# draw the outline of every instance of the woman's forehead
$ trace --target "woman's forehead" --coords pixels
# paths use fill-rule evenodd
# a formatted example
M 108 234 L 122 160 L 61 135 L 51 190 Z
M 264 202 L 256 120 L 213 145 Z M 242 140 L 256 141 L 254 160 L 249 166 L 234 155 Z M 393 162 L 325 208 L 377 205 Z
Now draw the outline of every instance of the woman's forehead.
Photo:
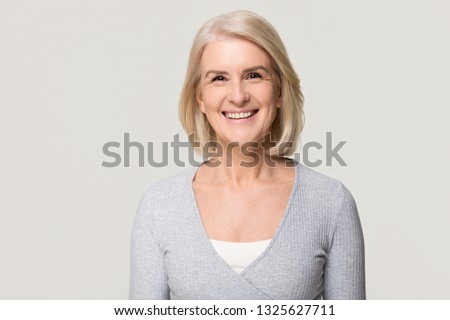
M 217 39 L 205 46 L 202 56 L 200 64 L 203 73 L 206 73 L 209 68 L 226 71 L 230 68 L 234 70 L 239 69 L 243 70 L 260 65 L 269 70 L 271 66 L 271 59 L 267 52 L 254 43 L 248 40 L 236 38 Z

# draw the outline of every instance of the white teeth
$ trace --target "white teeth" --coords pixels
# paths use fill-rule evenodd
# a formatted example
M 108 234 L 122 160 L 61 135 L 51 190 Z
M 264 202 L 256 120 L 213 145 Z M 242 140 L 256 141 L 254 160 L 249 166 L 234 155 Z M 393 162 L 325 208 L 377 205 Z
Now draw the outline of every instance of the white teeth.
M 227 118 L 236 119 L 242 119 L 247 118 L 255 114 L 255 112 L 242 112 L 240 113 L 225 113 L 225 115 Z

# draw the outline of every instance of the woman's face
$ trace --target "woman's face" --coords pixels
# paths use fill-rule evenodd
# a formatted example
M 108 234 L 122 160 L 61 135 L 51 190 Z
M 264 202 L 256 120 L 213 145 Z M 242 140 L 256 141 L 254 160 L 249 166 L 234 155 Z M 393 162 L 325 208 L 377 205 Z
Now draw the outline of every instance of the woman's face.
M 200 66 L 201 70 L 201 80 L 199 93 L 197 97 L 201 110 L 206 116 L 216 134 L 217 139 L 223 146 L 231 142 L 238 142 L 240 146 L 245 142 L 261 140 L 262 136 L 269 132 L 276 115 L 277 108 L 280 102 L 279 91 L 276 85 L 274 70 L 272 69 L 269 55 L 262 49 L 250 41 L 236 38 L 226 38 L 211 43 L 206 46 L 203 53 Z

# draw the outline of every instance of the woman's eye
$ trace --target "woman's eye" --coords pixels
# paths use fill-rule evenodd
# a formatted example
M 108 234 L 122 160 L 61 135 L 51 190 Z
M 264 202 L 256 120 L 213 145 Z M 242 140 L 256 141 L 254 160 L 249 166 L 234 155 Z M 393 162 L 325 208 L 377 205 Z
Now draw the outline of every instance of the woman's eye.
M 225 77 L 221 75 L 218 75 L 214 77 L 211 81 L 211 82 L 220 81 L 225 81 Z
M 262 77 L 259 73 L 253 72 L 249 74 L 248 74 L 246 78 L 247 79 L 262 79 Z

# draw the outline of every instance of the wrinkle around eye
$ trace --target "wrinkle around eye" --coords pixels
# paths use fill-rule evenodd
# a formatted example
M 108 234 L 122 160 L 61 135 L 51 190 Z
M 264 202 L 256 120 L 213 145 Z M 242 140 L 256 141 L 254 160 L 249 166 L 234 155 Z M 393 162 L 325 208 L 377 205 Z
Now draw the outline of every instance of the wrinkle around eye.
M 216 85 L 221 85 L 227 82 L 228 80 L 225 76 L 221 75 L 217 75 L 213 77 L 205 80 L 205 85 L 213 84 Z
M 244 79 L 245 80 L 253 82 L 259 82 L 265 80 L 271 81 L 272 79 L 273 78 L 269 75 L 264 75 L 260 73 L 256 72 L 252 72 L 245 76 Z M 251 77 L 254 76 L 256 77 Z
M 224 76 L 220 75 L 218 75 L 214 77 L 211 81 L 212 82 L 218 82 L 216 81 L 222 82 L 227 80 Z
M 254 72 L 251 73 L 247 75 L 246 75 L 245 79 L 252 80 L 258 80 L 263 78 L 261 74 Z

